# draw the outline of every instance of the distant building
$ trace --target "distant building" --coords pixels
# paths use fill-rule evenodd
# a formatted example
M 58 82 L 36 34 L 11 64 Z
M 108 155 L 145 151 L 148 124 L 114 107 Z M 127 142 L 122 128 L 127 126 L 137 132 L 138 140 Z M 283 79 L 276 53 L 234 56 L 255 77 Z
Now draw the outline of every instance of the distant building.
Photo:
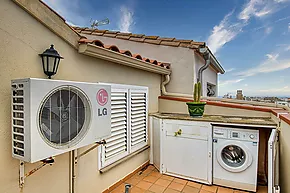
M 242 95 L 242 90 L 237 90 L 236 99 L 240 100 L 244 100 L 243 93 Z

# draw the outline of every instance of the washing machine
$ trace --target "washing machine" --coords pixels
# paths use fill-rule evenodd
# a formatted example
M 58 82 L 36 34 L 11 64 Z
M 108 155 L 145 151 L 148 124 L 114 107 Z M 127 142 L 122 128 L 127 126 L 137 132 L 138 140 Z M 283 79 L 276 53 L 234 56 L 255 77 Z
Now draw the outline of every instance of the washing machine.
M 213 182 L 214 184 L 233 188 L 255 192 L 257 185 L 258 155 L 259 139 L 259 131 L 257 130 L 238 128 L 218 126 L 214 126 L 213 129 Z

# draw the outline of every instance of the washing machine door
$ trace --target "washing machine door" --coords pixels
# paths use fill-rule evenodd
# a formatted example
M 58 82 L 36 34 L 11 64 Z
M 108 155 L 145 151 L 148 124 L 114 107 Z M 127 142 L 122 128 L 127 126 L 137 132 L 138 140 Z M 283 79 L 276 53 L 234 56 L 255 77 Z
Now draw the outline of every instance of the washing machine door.
M 219 164 L 226 170 L 232 172 L 241 172 L 247 169 L 252 163 L 252 156 L 249 150 L 242 142 L 229 140 L 231 141 L 226 141 L 220 144 L 217 149 L 216 152 L 216 158 Z

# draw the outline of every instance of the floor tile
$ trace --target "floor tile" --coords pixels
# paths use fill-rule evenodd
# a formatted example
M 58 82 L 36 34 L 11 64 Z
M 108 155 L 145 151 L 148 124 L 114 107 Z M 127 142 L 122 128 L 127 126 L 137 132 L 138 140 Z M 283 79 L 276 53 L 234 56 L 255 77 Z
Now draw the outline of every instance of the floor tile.
M 212 186 L 206 185 L 202 185 L 202 188 L 200 189 L 205 190 L 209 192 L 214 192 L 215 193 L 217 190 L 217 186 L 213 185 Z
M 136 185 L 139 181 L 140 183 L 141 179 L 133 178 L 131 178 L 126 181 L 124 182 L 127 184 Z
M 174 178 L 173 182 L 179 183 L 185 185 L 187 182 L 187 180 L 185 180 L 178 178 Z
M 172 182 L 167 180 L 162 179 L 158 179 L 155 183 L 157 185 L 164 186 L 162 187 L 166 187 Z
M 174 182 L 170 182 L 172 183 L 168 186 L 168 188 L 173 189 L 178 191 L 182 191 L 183 187 L 184 189 L 185 184 L 178 183 L 173 181 Z
M 113 193 L 121 193 L 125 192 L 125 184 L 122 184 L 118 186 L 118 187 L 111 191 Z
M 134 186 L 134 187 L 130 189 L 130 193 L 144 193 L 147 191 L 138 187 Z
M 166 193 L 180 193 L 180 191 L 175 190 L 168 188 L 163 192 Z
M 205 190 L 201 189 L 199 193 L 212 193 L 212 192 Z
M 268 191 L 267 186 L 258 186 L 258 188 L 257 193 L 267 193 Z
M 150 165 L 146 168 L 150 170 L 151 170 L 151 171 L 155 169 L 156 168 L 152 165 Z
M 232 193 L 235 191 L 233 189 L 221 187 L 218 187 L 218 189 L 217 193 Z
M 165 192 L 163 191 L 167 188 L 159 185 L 154 184 L 148 189 L 151 191 L 155 193 L 160 193 Z
M 190 181 L 188 181 L 187 185 L 193 187 L 200 189 L 202 185 L 202 184 Z
M 152 176 L 148 175 L 150 176 L 147 176 L 142 180 L 147 181 L 153 183 L 157 181 L 158 179 L 158 177 Z
M 143 188 L 141 189 L 148 190 L 153 184 L 152 183 L 145 181 L 141 180 L 143 181 L 141 181 L 138 183 L 137 183 L 136 187 Z
M 234 193 L 250 193 L 250 192 L 238 190 L 234 190 Z
M 148 174 L 152 172 L 152 170 L 148 169 L 147 169 L 141 173 L 146 174 Z
M 153 176 L 158 177 L 158 178 L 162 176 L 163 175 L 158 172 L 154 171 L 153 171 L 148 175 Z
M 201 189 L 190 186 L 187 185 L 183 188 L 182 193 L 199 193 L 199 190 Z
M 161 178 L 162 179 L 168 180 L 171 181 L 175 178 L 174 177 L 166 175 L 162 175 Z

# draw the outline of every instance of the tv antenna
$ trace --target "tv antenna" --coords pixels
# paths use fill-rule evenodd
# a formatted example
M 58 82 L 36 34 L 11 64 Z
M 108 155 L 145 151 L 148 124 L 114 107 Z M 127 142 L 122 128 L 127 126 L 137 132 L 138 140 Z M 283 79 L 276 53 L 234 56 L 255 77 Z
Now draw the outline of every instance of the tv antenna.
M 96 27 L 109 24 L 109 19 L 107 18 L 104 19 L 99 21 L 97 20 L 93 20 L 91 19 L 90 21 L 92 30 L 93 29 L 97 28 Z

